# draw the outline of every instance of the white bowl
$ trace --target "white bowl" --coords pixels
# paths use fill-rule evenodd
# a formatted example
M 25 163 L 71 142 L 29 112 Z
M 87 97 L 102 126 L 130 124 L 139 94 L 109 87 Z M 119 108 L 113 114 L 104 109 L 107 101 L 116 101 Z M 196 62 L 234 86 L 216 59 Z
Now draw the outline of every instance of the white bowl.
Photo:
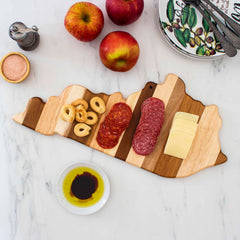
M 110 192 L 110 184 L 107 176 L 103 170 L 92 163 L 80 162 L 71 165 L 63 170 L 59 175 L 57 180 L 56 189 L 56 196 L 61 206 L 71 213 L 73 214 L 82 215 L 88 215 L 96 212 L 102 208 L 108 200 Z M 64 195 L 62 185 L 63 187 L 63 182 L 66 176 L 69 172 L 78 167 L 87 167 L 92 169 L 99 173 L 99 174 L 102 178 L 104 183 L 104 191 L 103 195 L 99 201 L 95 204 L 91 206 L 87 207 L 81 207 L 75 206 L 68 202 Z

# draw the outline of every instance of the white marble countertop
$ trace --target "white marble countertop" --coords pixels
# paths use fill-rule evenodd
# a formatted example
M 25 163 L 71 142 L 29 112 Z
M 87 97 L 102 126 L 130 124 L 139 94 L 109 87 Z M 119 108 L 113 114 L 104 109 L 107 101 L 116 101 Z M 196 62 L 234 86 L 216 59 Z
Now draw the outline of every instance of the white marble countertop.
M 8 27 L 15 21 L 22 21 L 29 26 L 36 24 L 39 28 L 41 43 L 35 51 L 24 53 L 31 61 L 32 70 L 29 78 L 23 83 L 16 85 L 0 80 L 0 185 L 1 192 L 0 205 L 0 240 L 51 240 L 80 239 L 97 240 L 147 239 L 151 240 L 162 239 L 203 240 L 201 239 L 236 240 L 240 239 L 240 129 L 239 125 L 240 111 L 240 78 L 240 56 L 212 61 L 200 61 L 187 58 L 173 51 L 167 44 L 159 32 L 154 0 L 145 0 L 145 7 L 142 17 L 135 23 L 126 27 L 119 27 L 110 22 L 105 10 L 105 0 L 91 0 L 102 8 L 105 18 L 105 26 L 100 36 L 92 43 L 83 43 L 76 40 L 65 30 L 63 22 L 67 9 L 76 1 L 46 0 L 1 1 L 0 16 L 0 56 L 2 57 L 9 52 L 16 51 L 22 52 L 8 36 Z M 228 162 L 222 165 L 204 170 L 197 174 L 183 179 L 168 179 L 157 176 L 91 149 L 76 142 L 58 136 L 48 137 L 36 133 L 15 123 L 11 119 L 14 114 L 23 110 L 29 98 L 35 96 L 41 97 L 45 100 L 50 96 L 59 95 L 64 88 L 71 84 L 80 84 L 96 92 L 112 93 L 120 90 L 125 97 L 143 87 L 147 81 L 162 82 L 168 73 L 175 73 L 185 81 L 188 93 L 205 104 L 217 104 L 223 120 L 223 127 L 220 133 L 221 150 L 228 156 Z M 65 211 L 57 202 L 54 195 L 55 179 L 59 171 L 69 162 L 84 160 L 96 163 L 105 170 L 111 182 L 111 194 L 109 200 L 102 210 L 90 216 L 75 216 Z M 101 64 L 98 53 L 99 44 L 105 35 L 112 30 L 127 30 L 138 40 L 141 50 L 141 55 L 137 64 L 130 72 L 118 73 L 108 70 Z

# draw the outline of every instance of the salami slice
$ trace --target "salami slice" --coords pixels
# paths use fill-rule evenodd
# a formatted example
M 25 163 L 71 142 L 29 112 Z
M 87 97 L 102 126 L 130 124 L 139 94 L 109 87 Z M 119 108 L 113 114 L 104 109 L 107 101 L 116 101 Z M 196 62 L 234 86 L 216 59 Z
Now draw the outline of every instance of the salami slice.
M 154 149 L 164 121 L 164 109 L 165 109 L 163 101 L 157 98 L 155 98 L 151 97 L 144 101 L 141 108 L 141 117 L 133 138 L 132 145 L 132 146 L 134 150 L 137 154 L 145 156 L 150 154 Z
M 157 139 L 156 137 L 151 134 L 153 133 L 147 132 L 149 133 L 144 132 L 146 133 L 139 133 L 135 135 L 132 143 L 134 151 L 138 154 L 141 155 L 145 156 L 150 154 L 154 149 L 156 144 Z
M 105 149 L 110 149 L 114 147 L 118 144 L 119 139 L 122 134 L 128 126 L 130 121 L 132 117 L 132 111 L 130 107 L 127 104 L 123 103 L 116 103 L 112 108 L 109 113 L 101 124 L 99 128 L 98 134 L 96 139 L 99 145 L 100 146 Z
M 164 110 L 165 108 L 164 102 L 159 99 L 154 97 L 149 97 L 151 98 L 146 99 L 143 103 L 141 107 L 142 110 L 146 107 L 150 108 L 148 107 L 150 106 L 158 106 L 162 109 Z
M 153 121 L 157 123 L 163 123 L 164 119 L 164 112 L 158 112 L 150 111 L 146 111 L 148 112 L 144 112 L 141 116 L 141 118 L 139 122 L 139 123 L 143 121 L 146 122 L 146 121 L 151 122 Z
M 153 133 L 151 134 L 155 137 L 159 137 L 158 136 L 161 130 L 161 128 L 155 124 L 149 123 L 144 123 L 146 124 L 139 125 L 139 126 L 136 130 L 135 134 L 137 134 L 141 132 L 142 133 L 148 133 L 146 132 Z

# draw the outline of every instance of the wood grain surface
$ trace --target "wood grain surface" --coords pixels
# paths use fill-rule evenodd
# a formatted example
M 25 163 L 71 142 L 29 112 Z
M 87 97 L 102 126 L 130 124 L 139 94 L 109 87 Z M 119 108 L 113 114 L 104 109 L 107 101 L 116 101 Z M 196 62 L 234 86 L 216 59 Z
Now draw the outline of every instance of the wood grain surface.
M 119 159 L 143 169 L 164 177 L 177 178 L 189 176 L 208 167 L 214 166 L 226 162 L 227 158 L 221 151 L 219 140 L 219 133 L 222 123 L 217 106 L 213 105 L 209 106 L 205 106 L 200 102 L 195 100 L 185 92 L 185 84 L 180 78 L 173 74 L 169 74 L 166 78 L 164 83 L 160 85 L 149 81 L 142 90 L 131 95 L 125 100 L 121 93 L 115 93 L 111 95 L 107 95 L 103 93 L 95 94 L 83 87 L 78 85 L 73 85 L 66 88 L 59 97 L 50 97 L 45 104 L 40 98 L 35 97 L 29 100 L 28 104 L 24 112 L 13 117 L 13 120 L 44 135 L 52 135 L 56 133 L 60 135 L 74 140 Z M 143 101 L 151 96 L 159 98 L 165 102 L 165 120 L 154 151 L 149 156 L 141 156 L 136 154 L 133 150 L 131 146 L 132 139 L 141 115 L 141 106 Z M 68 104 L 79 98 L 89 101 L 94 96 L 99 96 L 104 99 L 106 106 L 106 111 L 103 115 L 99 115 L 99 121 L 93 128 L 89 136 L 82 138 L 77 137 L 73 131 L 76 122 L 70 123 L 63 121 L 60 117 L 60 111 L 63 105 Z M 179 111 L 200 115 L 200 118 L 196 136 L 186 159 L 180 159 L 164 154 L 164 150 L 171 126 L 174 115 Z M 96 141 L 97 134 L 100 124 L 116 102 L 125 102 L 130 106 L 133 112 L 133 116 L 128 128 L 122 135 L 117 146 L 112 149 L 104 149 L 100 147 Z

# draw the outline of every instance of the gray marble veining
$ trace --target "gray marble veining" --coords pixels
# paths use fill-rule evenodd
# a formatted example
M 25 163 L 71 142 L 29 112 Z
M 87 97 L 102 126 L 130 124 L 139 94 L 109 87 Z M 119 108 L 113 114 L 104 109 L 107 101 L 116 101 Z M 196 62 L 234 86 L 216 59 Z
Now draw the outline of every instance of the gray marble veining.
M 0 53 L 2 57 L 7 53 L 13 51 L 21 51 L 7 35 L 8 26 L 15 20 L 21 20 L 30 25 L 33 23 L 38 25 L 42 42 L 34 52 L 24 52 L 30 60 L 32 68 L 29 78 L 19 85 L 12 85 L 0 79 L 0 187 L 1 191 L 0 206 L 0 240 L 58 240 L 82 238 L 89 239 L 110 239 L 114 240 L 131 239 L 200 240 L 204 239 L 233 240 L 240 239 L 240 130 L 239 126 L 240 110 L 239 56 L 232 59 L 228 58 L 212 61 L 199 61 L 187 58 L 177 53 L 169 47 L 160 34 L 155 11 L 157 0 L 145 0 L 145 7 L 142 17 L 135 23 L 125 27 L 119 27 L 110 22 L 105 10 L 105 1 L 96 0 L 92 1 L 102 9 L 105 17 L 105 26 L 100 36 L 92 43 L 81 43 L 68 34 L 63 25 L 64 16 L 71 3 L 67 1 L 46 1 L 28 0 L 18 1 L 11 0 L 1 3 L 0 16 L 0 30 L 1 38 Z M 185 81 L 187 93 L 206 104 L 217 104 L 223 120 L 223 127 L 220 133 L 220 140 L 223 151 L 230 158 L 226 164 L 205 170 L 191 177 L 183 179 L 167 179 L 159 177 L 93 150 L 76 142 L 56 136 L 50 137 L 40 135 L 13 122 L 10 117 L 22 110 L 31 96 L 40 96 L 45 100 L 50 96 L 59 95 L 64 88 L 71 84 L 80 84 L 95 92 L 111 93 L 121 91 L 124 97 L 143 88 L 147 81 L 162 82 L 168 73 L 175 73 Z M 70 215 L 58 205 L 54 194 L 56 178 L 60 170 L 69 163 L 82 160 L 92 161 L 104 169 L 109 177 L 111 185 L 111 195 L 107 204 L 100 212 L 86 217 Z M 141 53 L 138 63 L 131 71 L 124 73 L 109 72 L 101 63 L 98 54 L 98 47 L 105 34 L 115 30 L 124 30 L 130 32 L 139 42 Z

